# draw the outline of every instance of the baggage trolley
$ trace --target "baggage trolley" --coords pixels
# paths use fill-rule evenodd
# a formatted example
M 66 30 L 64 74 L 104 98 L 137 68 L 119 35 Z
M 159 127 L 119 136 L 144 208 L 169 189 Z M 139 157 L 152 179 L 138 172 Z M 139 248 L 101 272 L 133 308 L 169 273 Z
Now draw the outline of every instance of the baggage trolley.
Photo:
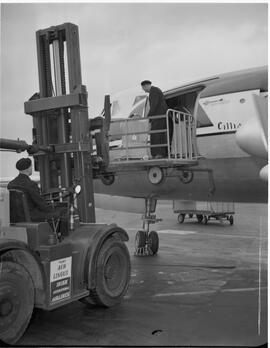
M 226 220 L 233 226 L 234 222 L 235 207 L 233 202 L 212 202 L 178 201 L 173 201 L 173 211 L 178 214 L 178 219 L 177 217 L 179 223 L 183 223 L 187 217 L 191 219 L 196 216 L 198 222 L 206 225 L 210 219 L 218 220 L 222 222 Z

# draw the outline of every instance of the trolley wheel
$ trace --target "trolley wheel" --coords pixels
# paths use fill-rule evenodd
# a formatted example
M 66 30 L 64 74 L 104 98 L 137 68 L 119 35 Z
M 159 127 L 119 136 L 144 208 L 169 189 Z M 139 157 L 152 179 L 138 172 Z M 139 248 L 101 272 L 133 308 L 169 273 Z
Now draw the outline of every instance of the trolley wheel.
M 34 288 L 31 276 L 23 266 L 17 263 L 4 261 L 0 265 L 1 272 L 0 277 L 0 339 L 7 344 L 15 344 L 20 339 L 27 327 L 31 318 L 34 305 Z
M 148 171 L 148 178 L 150 182 L 151 183 L 155 185 L 161 184 L 164 180 L 165 178 L 164 173 L 162 169 L 163 168 L 157 167 L 151 167 Z
M 233 215 L 230 215 L 229 218 L 230 225 L 233 225 L 234 223 L 234 219 Z
M 106 174 L 102 176 L 101 175 L 101 180 L 103 184 L 108 186 L 113 184 L 115 180 L 115 176 L 112 174 Z
M 129 252 L 124 242 L 113 237 L 109 237 L 102 245 L 98 255 L 96 267 L 96 285 L 95 289 L 90 291 L 90 298 L 89 305 L 93 302 L 97 305 L 105 307 L 110 307 L 120 303 L 127 291 L 129 285 L 131 268 Z
M 149 246 L 151 250 L 154 253 L 152 254 L 156 254 L 158 252 L 159 246 L 159 237 L 157 232 L 156 231 L 152 231 L 149 233 L 148 240 L 150 241 L 150 245 Z
M 183 223 L 185 219 L 185 214 L 179 214 L 178 217 L 178 221 L 179 223 Z
M 197 220 L 199 223 L 202 223 L 203 219 L 203 215 L 199 214 L 197 216 L 196 214 Z
M 189 214 L 189 218 L 193 218 L 193 214 Z
M 206 225 L 208 222 L 208 217 L 205 215 L 203 215 L 203 218 L 202 223 Z
M 135 246 L 136 250 L 140 248 L 141 248 L 145 247 L 147 238 L 146 232 L 141 230 L 140 230 L 136 233 L 135 240 Z

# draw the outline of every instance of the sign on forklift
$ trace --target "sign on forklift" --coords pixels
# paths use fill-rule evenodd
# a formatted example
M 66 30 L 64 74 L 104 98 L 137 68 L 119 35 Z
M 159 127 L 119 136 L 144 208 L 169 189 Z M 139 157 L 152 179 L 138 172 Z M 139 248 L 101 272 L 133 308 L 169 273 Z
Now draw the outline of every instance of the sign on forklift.
M 65 209 L 66 213 L 59 221 L 32 221 L 28 204 L 29 192 L 23 187 L 17 187 L 5 193 L 0 201 L 0 212 L 5 212 L 5 216 L 0 217 L 2 223 L 0 227 L 0 339 L 9 344 L 14 344 L 22 337 L 29 323 L 34 307 L 51 310 L 79 299 L 86 304 L 109 307 L 120 303 L 127 291 L 130 279 L 130 256 L 125 242 L 129 240 L 127 232 L 115 224 L 96 224 L 93 183 L 93 175 L 97 175 L 100 167 L 104 171 L 108 163 L 108 146 L 101 146 L 101 152 L 97 161 L 92 146 L 91 130 L 98 124 L 101 128 L 109 122 L 96 122 L 95 126 L 90 124 L 95 122 L 88 119 L 87 92 L 81 81 L 81 74 L 78 27 L 70 23 L 64 24 L 37 31 L 36 36 L 37 42 L 40 92 L 34 94 L 25 105 L 25 112 L 33 117 L 33 142 L 30 146 L 24 141 L 0 139 L 0 148 L 22 151 L 26 151 L 34 157 L 35 168 L 40 174 L 40 186 L 42 194 L 57 207 Z M 109 98 L 105 97 L 105 119 L 110 119 Z M 13 214 L 19 211 L 23 217 L 15 219 Z M 106 130 L 101 130 L 105 140 Z M 10 204 L 10 219 L 6 216 L 9 212 Z
M 51 293 L 50 299 L 52 303 L 54 303 L 62 300 L 71 297 L 71 275 L 72 269 L 71 271 L 72 256 L 65 258 L 53 261 L 50 264 L 50 295 Z

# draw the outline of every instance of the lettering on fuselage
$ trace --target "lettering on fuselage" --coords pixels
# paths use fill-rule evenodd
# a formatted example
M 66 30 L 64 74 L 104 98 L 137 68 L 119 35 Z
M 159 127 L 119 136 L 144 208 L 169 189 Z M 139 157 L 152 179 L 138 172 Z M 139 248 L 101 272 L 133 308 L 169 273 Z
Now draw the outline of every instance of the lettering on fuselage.
M 217 126 L 219 130 L 234 130 L 238 129 L 241 125 L 240 121 L 239 123 L 227 122 L 218 122 Z

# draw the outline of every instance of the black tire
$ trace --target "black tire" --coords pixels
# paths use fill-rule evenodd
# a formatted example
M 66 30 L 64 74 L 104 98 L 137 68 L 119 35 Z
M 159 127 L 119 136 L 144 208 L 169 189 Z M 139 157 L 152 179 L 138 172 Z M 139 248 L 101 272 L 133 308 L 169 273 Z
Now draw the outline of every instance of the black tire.
M 208 222 L 208 218 L 205 214 L 203 217 L 202 223 L 206 225 Z
M 34 288 L 31 276 L 23 266 L 14 262 L 5 261 L 0 263 L 0 339 L 7 344 L 15 344 L 23 335 L 28 325 L 32 315 L 34 304 Z
M 234 223 L 234 218 L 231 214 L 229 218 L 230 225 L 233 225 Z
M 103 184 L 108 186 L 113 184 L 115 180 L 115 176 L 112 174 L 107 174 L 102 176 L 101 175 L 101 180 Z
M 199 214 L 197 215 L 196 215 L 198 223 L 202 223 L 203 219 L 203 215 Z
M 178 217 L 178 221 L 179 223 L 183 223 L 185 219 L 185 214 L 179 214 Z
M 159 237 L 157 232 L 155 231 L 151 231 L 149 234 L 148 239 L 150 242 L 150 248 L 153 253 L 154 256 L 158 251 L 159 247 Z
M 146 243 L 146 232 L 144 231 L 139 230 L 136 234 L 135 239 L 135 247 L 136 251 L 137 249 L 145 247 Z
M 129 252 L 124 242 L 113 237 L 109 237 L 104 243 L 101 248 L 98 255 L 96 267 L 96 288 L 90 292 L 90 304 L 94 303 L 97 305 L 105 307 L 111 307 L 121 302 L 122 299 L 126 293 L 129 285 L 131 268 Z

